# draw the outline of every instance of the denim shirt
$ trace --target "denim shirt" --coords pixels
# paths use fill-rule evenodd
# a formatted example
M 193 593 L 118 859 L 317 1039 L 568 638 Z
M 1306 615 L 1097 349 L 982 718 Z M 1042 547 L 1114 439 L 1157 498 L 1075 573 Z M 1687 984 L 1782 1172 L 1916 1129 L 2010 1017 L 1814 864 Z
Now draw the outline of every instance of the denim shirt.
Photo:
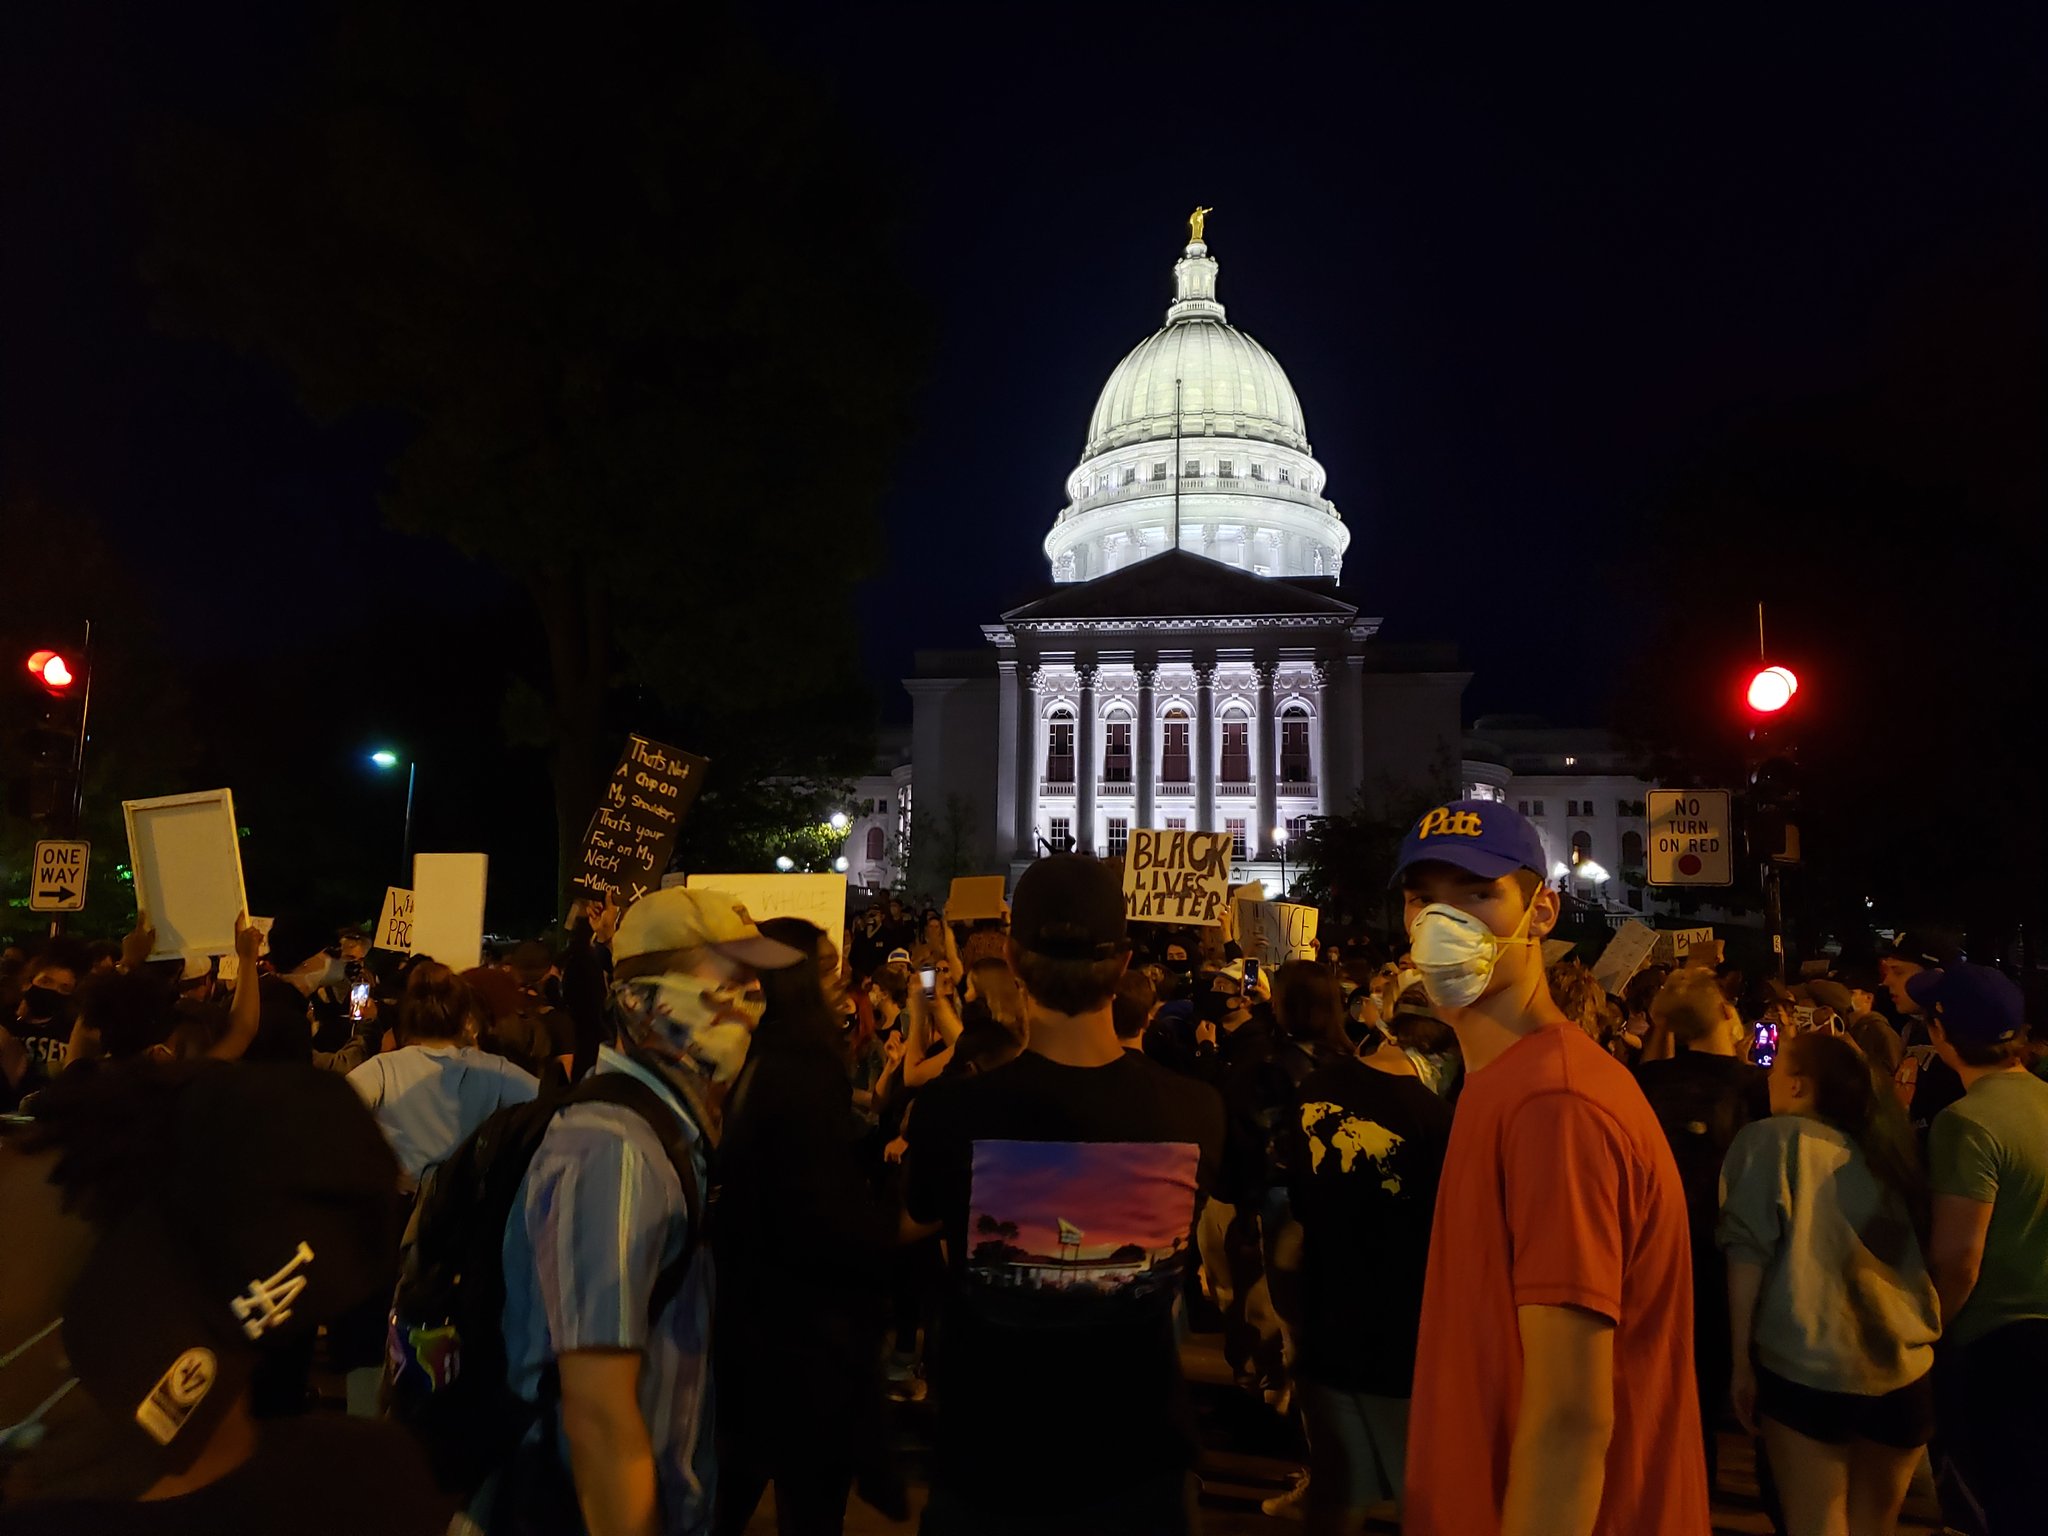
M 639 1114 L 622 1106 L 592 1103 L 569 1106 L 550 1125 L 516 1199 L 503 1244 L 506 1301 L 504 1329 L 511 1386 L 528 1400 L 539 1400 L 542 1370 L 562 1353 L 583 1349 L 633 1349 L 644 1353 L 638 1393 L 657 1466 L 662 1531 L 668 1536 L 696 1536 L 710 1528 L 716 1473 L 710 1343 L 714 1277 L 710 1253 L 700 1244 L 682 1286 L 649 1333 L 648 1305 L 658 1274 L 682 1252 L 689 1218 L 682 1188 L 656 1133 Z M 704 1138 L 677 1095 L 657 1074 L 609 1046 L 600 1049 L 595 1072 L 626 1072 L 653 1090 L 679 1115 L 700 1182 L 706 1177 Z M 564 1436 L 558 1446 L 566 1469 L 569 1450 Z

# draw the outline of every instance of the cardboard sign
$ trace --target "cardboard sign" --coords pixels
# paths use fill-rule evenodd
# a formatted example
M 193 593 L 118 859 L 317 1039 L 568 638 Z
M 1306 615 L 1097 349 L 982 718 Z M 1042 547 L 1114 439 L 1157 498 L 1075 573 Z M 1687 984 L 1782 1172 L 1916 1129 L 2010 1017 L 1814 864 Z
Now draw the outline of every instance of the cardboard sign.
M 998 876 L 958 877 L 952 881 L 949 897 L 945 907 L 945 916 L 949 921 L 968 922 L 988 918 L 1006 918 L 1009 910 L 1004 895 L 1005 877 Z
M 685 883 L 688 888 L 717 891 L 731 896 L 753 923 L 759 923 L 770 918 L 789 917 L 802 919 L 821 929 L 836 946 L 841 942 L 845 925 L 847 879 L 843 874 L 794 873 L 790 874 L 690 874 Z
M 1618 994 L 1633 975 L 1649 960 L 1657 941 L 1656 931 L 1632 917 L 1622 924 L 1592 968 L 1594 978 L 1606 993 Z
M 239 979 L 239 954 L 232 951 L 219 959 L 217 973 L 218 981 L 225 985 L 232 985 Z M 259 957 L 270 952 L 269 936 L 275 921 L 274 917 L 252 917 L 249 922 L 260 931 L 263 937 L 259 950 Z
M 412 891 L 396 887 L 388 887 L 377 927 L 374 947 L 404 954 L 411 954 L 413 929 L 414 895 Z
M 247 908 L 231 792 L 225 788 L 197 793 L 123 802 L 138 917 L 157 934 L 149 960 L 232 954 L 236 921 Z
M 1576 946 L 1572 941 L 1559 939 L 1547 939 L 1542 942 L 1541 949 L 1542 960 L 1546 969 L 1564 959 L 1571 954 Z
M 622 908 L 659 886 L 675 846 L 680 823 L 698 793 L 709 760 L 638 735 L 631 735 L 586 831 L 572 888 L 599 900 L 614 894 Z
M 37 912 L 78 912 L 84 909 L 90 856 L 90 842 L 44 840 L 34 844 L 31 868 L 29 910 Z
M 1132 829 L 1125 863 L 1123 886 L 1127 920 L 1220 927 L 1229 896 L 1232 838 L 1229 833 Z
M 460 972 L 481 965 L 488 859 L 484 853 L 422 853 L 414 856 L 411 952 L 429 957 Z
M 1273 968 L 1297 958 L 1314 958 L 1320 913 L 1314 906 L 1291 903 L 1242 900 L 1232 903 L 1240 943 L 1246 954 Z
M 1653 963 L 1677 964 L 1687 960 L 1696 946 L 1710 944 L 1714 937 L 1714 930 L 1710 925 L 1683 929 L 1661 930 L 1657 933 L 1656 948 L 1652 956 Z

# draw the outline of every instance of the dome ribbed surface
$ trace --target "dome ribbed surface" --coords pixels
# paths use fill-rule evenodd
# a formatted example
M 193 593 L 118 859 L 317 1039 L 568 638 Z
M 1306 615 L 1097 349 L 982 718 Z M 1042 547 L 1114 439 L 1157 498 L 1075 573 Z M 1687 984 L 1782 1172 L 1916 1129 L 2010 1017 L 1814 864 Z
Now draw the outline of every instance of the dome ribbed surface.
M 1304 453 L 1310 452 L 1300 402 L 1277 361 L 1255 340 L 1227 323 L 1199 318 L 1171 324 L 1135 347 L 1114 370 L 1096 403 L 1082 460 L 1124 444 L 1173 438 L 1176 380 L 1180 381 L 1182 437 L 1223 436 L 1279 443 Z

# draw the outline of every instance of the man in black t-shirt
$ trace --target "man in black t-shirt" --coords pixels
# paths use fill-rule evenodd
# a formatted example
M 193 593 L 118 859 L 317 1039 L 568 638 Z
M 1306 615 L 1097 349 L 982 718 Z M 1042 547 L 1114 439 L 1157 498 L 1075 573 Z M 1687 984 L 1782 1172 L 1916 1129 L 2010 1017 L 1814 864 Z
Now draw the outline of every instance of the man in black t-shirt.
M 1192 1467 L 1197 1448 L 1178 1357 L 1172 1311 L 1190 1260 L 1197 1205 L 1214 1180 L 1223 1142 L 1223 1108 L 1215 1091 L 1122 1047 L 1113 1028 L 1113 994 L 1130 958 L 1120 881 L 1114 867 L 1077 855 L 1055 855 L 1031 866 L 1016 889 L 1008 954 L 1025 998 L 1030 1047 L 1013 1062 L 974 1076 L 932 1084 L 908 1126 L 906 1205 L 910 1220 L 946 1234 L 951 1274 L 931 1370 L 938 1425 L 932 1493 L 921 1528 L 926 1536 L 1006 1536 L 1057 1530 L 1065 1536 L 1169 1536 L 1194 1530 Z

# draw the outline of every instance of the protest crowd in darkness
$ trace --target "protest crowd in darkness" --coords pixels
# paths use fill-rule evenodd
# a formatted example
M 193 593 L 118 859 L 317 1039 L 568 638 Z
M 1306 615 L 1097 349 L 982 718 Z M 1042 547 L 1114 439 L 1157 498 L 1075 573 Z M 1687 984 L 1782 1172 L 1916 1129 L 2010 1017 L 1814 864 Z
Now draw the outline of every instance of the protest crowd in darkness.
M 41 939 L 8 947 L 0 973 L 0 1224 L 0 1532 L 719 1533 L 776 1530 L 838 1533 L 855 1501 L 935 1536 L 1155 1536 L 1204 1528 L 1207 1434 L 1181 1363 L 1191 1335 L 1217 1339 L 1245 1413 L 1296 1446 L 1301 1472 L 1265 1508 L 1314 1532 L 1707 1534 L 1728 1447 L 1753 1443 L 1764 1514 L 1792 1534 L 1890 1532 L 1916 1482 L 1955 1532 L 2048 1529 L 2048 1077 L 2016 982 L 1923 931 L 1785 983 L 1729 965 L 1704 931 L 1667 962 L 1645 929 L 1590 955 L 1555 953 L 1559 905 L 1534 827 L 1501 801 L 1458 801 L 1423 816 L 1400 849 L 1392 931 L 1325 932 L 1312 907 L 1231 888 L 1228 836 L 1135 832 L 1123 862 L 1054 853 L 1017 877 L 960 880 L 941 910 L 803 875 L 662 880 L 704 761 L 633 737 L 592 823 L 563 925 L 513 942 L 484 937 L 482 855 L 447 856 L 312 956 L 269 954 L 266 925 L 216 909 L 232 948 L 182 956 L 146 917 L 121 945 Z M 176 871 L 142 871 L 136 888 L 173 893 Z

